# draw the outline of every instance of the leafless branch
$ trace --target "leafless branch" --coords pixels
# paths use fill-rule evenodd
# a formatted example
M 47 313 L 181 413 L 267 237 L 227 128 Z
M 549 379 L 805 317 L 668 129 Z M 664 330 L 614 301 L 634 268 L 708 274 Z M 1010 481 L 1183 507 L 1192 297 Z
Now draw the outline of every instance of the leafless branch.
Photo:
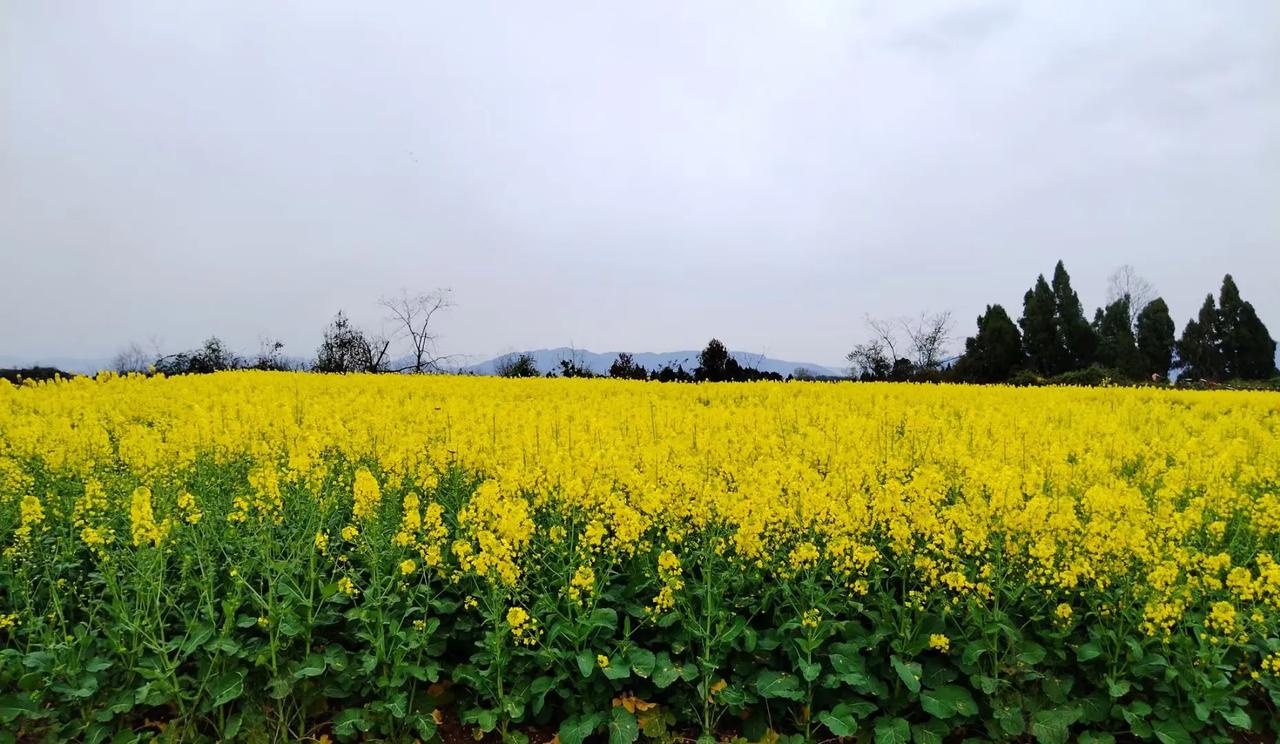
M 437 354 L 435 346 L 438 336 L 431 331 L 431 323 L 436 314 L 454 306 L 451 290 L 442 288 L 429 293 L 413 294 L 403 290 L 398 297 L 381 299 L 380 305 L 390 313 L 390 319 L 399 327 L 395 335 L 408 339 L 411 349 L 410 353 L 413 363 L 400 370 L 417 374 L 440 371 L 447 356 Z

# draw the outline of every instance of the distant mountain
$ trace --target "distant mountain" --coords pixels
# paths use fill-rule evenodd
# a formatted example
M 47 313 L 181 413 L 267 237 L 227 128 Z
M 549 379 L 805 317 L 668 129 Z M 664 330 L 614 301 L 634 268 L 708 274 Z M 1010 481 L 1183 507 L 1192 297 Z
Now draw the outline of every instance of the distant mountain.
M 91 375 L 103 369 L 109 369 L 111 360 L 106 358 L 55 357 L 32 357 L 28 358 L 6 357 L 0 357 L 0 367 L 9 368 L 51 367 L 71 373 Z
M 476 364 L 461 368 L 461 372 L 484 375 L 494 375 L 497 363 L 507 357 L 524 353 L 532 355 L 539 370 L 544 373 L 553 370 L 559 370 L 561 360 L 572 359 L 599 374 L 605 374 L 620 352 L 597 353 L 585 350 L 560 347 L 507 354 Z M 828 376 L 842 376 L 845 371 L 817 364 L 773 359 L 763 355 L 739 351 L 730 351 L 734 358 L 743 366 L 758 369 L 764 372 L 776 372 L 785 377 L 802 368 L 815 375 Z M 699 351 L 687 350 L 655 353 L 651 352 L 631 353 L 635 362 L 649 370 L 659 369 L 668 365 L 673 366 L 682 365 L 686 371 L 691 371 L 698 366 Z

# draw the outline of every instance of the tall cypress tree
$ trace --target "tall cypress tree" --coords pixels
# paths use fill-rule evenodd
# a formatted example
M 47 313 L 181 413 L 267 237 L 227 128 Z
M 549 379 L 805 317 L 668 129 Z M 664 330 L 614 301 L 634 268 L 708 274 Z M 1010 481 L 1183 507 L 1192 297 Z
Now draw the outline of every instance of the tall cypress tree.
M 957 364 L 957 375 L 965 381 L 990 383 L 1007 381 L 1013 372 L 1023 361 L 1022 340 L 1017 327 L 1003 307 L 997 304 L 987 306 L 985 313 L 977 318 L 978 334 L 965 340 L 965 354 Z
M 1185 375 L 1194 379 L 1220 379 L 1223 373 L 1223 364 L 1220 346 L 1217 335 L 1219 325 L 1217 309 L 1211 293 L 1205 299 L 1196 318 L 1188 322 L 1176 346 L 1179 366 Z
M 1222 375 L 1227 378 L 1252 379 L 1265 379 L 1275 373 L 1275 343 L 1264 324 L 1260 321 L 1251 303 L 1243 300 L 1232 277 L 1229 273 L 1224 278 L 1220 291 L 1217 312 L 1216 337 L 1221 353 Z
M 1175 326 L 1166 304 L 1162 298 L 1157 297 L 1146 305 L 1139 313 L 1136 324 L 1136 344 L 1143 363 L 1143 376 L 1158 375 L 1162 378 L 1167 377 L 1173 361 L 1173 353 L 1175 346 Z
M 1093 364 L 1098 344 L 1097 337 L 1084 314 L 1082 305 L 1076 293 L 1071 286 L 1069 276 L 1061 259 L 1055 266 L 1052 284 L 1058 333 L 1061 345 L 1065 352 L 1066 369 L 1079 369 Z
M 1097 361 L 1103 365 L 1117 370 L 1127 378 L 1134 379 L 1143 376 L 1144 362 L 1138 350 L 1130 318 L 1130 301 L 1127 295 L 1112 302 L 1104 309 L 1097 309 L 1093 326 L 1097 341 Z
M 1032 289 L 1028 290 L 1024 297 L 1023 314 L 1019 321 L 1022 332 L 1023 348 L 1029 368 L 1043 375 L 1053 375 L 1062 371 L 1065 354 L 1059 339 L 1053 291 L 1041 274 Z

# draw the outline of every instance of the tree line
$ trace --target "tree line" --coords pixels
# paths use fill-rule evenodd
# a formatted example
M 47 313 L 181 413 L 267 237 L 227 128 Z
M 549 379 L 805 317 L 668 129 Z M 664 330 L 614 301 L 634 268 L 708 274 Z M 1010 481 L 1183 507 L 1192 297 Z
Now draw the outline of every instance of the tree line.
M 1109 279 L 1108 302 L 1088 319 L 1063 262 L 1058 261 L 1049 280 L 1042 273 L 1025 293 L 1017 321 L 1001 304 L 988 304 L 958 356 L 946 356 L 952 325 L 951 313 L 923 314 L 914 319 L 885 320 L 868 317 L 869 338 L 846 355 L 851 379 L 865 380 L 1036 384 L 1040 383 L 1091 384 L 1166 380 L 1176 371 L 1180 380 L 1216 382 L 1268 380 L 1277 376 L 1275 361 L 1276 342 L 1230 274 L 1224 276 L 1216 297 L 1210 293 L 1178 337 L 1167 303 L 1129 266 L 1122 267 Z M 283 342 L 266 339 L 256 355 L 242 358 L 213 336 L 196 349 L 165 355 L 148 355 L 135 343 L 117 355 L 111 367 L 119 373 L 197 374 L 239 369 L 315 371 L 325 373 L 429 373 L 450 371 L 455 357 L 438 353 L 433 323 L 438 314 L 454 306 L 447 288 L 428 293 L 407 293 L 379 301 L 393 327 L 389 335 L 360 329 L 341 310 L 329 321 L 314 357 L 306 361 L 285 357 Z M 594 372 L 575 354 L 549 370 L 539 370 L 532 354 L 511 354 L 496 361 L 495 374 L 508 377 L 599 377 L 666 382 L 723 382 L 785 379 L 778 373 L 761 371 L 736 359 L 722 342 L 713 337 L 690 370 L 680 363 L 647 370 L 628 353 L 620 353 L 605 373 Z M 61 374 L 56 369 L 4 370 L 6 377 L 39 379 Z M 799 369 L 786 379 L 815 379 L 814 375 Z
M 607 377 L 617 379 L 663 382 L 742 382 L 764 380 L 784 381 L 784 377 L 776 372 L 768 372 L 740 363 L 720 340 L 713 338 L 699 354 L 697 366 L 687 371 L 681 363 L 669 364 L 650 370 L 637 363 L 632 354 L 624 352 L 618 354 L 606 373 L 597 373 L 586 365 L 574 354 L 558 361 L 557 367 L 544 372 L 537 367 L 536 359 L 529 353 L 512 354 L 499 359 L 495 364 L 495 374 L 504 377 L 549 377 L 584 378 Z
M 1096 309 L 1090 322 L 1062 261 L 1057 262 L 1050 281 L 1042 274 L 1024 295 L 1022 312 L 1016 323 L 1002 305 L 992 304 L 977 319 L 977 332 L 964 341 L 964 351 L 944 377 L 952 380 L 985 383 L 1013 382 L 1018 383 L 1051 382 L 1093 384 L 1103 381 L 1159 381 L 1176 371 L 1182 380 L 1217 382 L 1267 380 L 1276 376 L 1276 343 L 1250 303 L 1243 299 L 1231 274 L 1224 276 L 1217 297 L 1209 293 L 1195 318 L 1187 323 L 1180 337 L 1175 337 L 1175 325 L 1166 302 L 1128 266 L 1112 275 L 1108 305 Z M 903 360 L 907 377 L 926 375 L 936 370 Z M 877 369 L 870 377 L 881 377 Z

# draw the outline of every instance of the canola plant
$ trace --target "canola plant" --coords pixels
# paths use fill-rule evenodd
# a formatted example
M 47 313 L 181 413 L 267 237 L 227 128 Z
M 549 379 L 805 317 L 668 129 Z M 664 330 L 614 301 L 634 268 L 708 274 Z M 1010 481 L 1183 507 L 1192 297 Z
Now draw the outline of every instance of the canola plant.
M 1127 737 L 1164 742 L 1229 741 L 1245 732 L 1274 736 L 1280 690 L 1280 394 L 1127 388 L 1031 388 L 842 383 L 665 384 L 613 381 L 239 372 L 176 378 L 123 376 L 0 387 L 0 728 L 34 740 L 435 740 L 452 727 L 513 742 L 653 739 L 938 742 L 948 739 L 1108 742 Z

